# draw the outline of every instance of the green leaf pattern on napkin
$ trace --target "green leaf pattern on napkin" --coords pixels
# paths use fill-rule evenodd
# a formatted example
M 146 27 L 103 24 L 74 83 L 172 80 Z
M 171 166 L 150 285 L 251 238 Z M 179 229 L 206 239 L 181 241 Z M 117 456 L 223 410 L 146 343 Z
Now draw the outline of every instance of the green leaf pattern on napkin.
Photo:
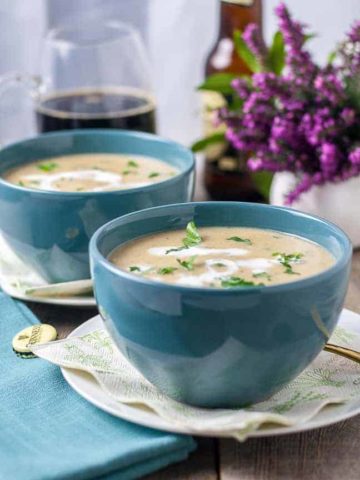
M 106 394 L 124 404 L 142 404 L 153 410 L 156 414 L 172 424 L 177 423 L 188 429 L 191 434 L 205 429 L 215 435 L 224 434 L 242 440 L 266 422 L 281 425 L 295 425 L 309 420 L 326 405 L 345 404 L 355 398 L 360 399 L 360 366 L 344 358 L 323 351 L 304 372 L 270 399 L 242 409 L 219 409 L 213 410 L 197 408 L 182 404 L 163 395 L 134 368 L 118 350 L 106 330 L 97 330 L 81 337 L 71 337 L 67 339 L 40 345 L 34 345 L 33 350 L 38 356 L 60 366 L 81 369 L 92 374 Z M 360 349 L 360 336 L 339 326 L 331 339 L 333 343 L 343 344 L 355 349 Z M 221 373 L 221 358 L 210 357 L 209 362 L 213 362 L 214 378 Z M 233 349 L 238 349 L 238 344 L 234 343 Z

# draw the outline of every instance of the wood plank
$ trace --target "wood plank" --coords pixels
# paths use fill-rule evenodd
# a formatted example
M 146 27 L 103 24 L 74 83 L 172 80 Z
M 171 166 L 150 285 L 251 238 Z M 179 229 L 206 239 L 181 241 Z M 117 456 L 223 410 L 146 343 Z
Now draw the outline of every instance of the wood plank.
M 94 307 L 88 308 L 81 308 L 42 304 L 33 302 L 26 302 L 27 305 L 42 323 L 47 323 L 53 325 L 58 332 L 59 338 L 64 338 L 79 325 L 98 314 L 98 309 Z
M 260 439 L 250 439 L 242 444 L 228 439 L 220 441 L 220 480 L 226 480 L 323 480 L 337 480 L 341 477 L 345 480 L 358 480 L 360 476 L 360 463 L 358 458 L 360 450 L 360 415 L 352 419 L 324 428 L 298 434 Z M 353 258 L 351 278 L 345 305 L 349 309 L 360 313 L 360 251 L 356 251 Z
M 345 480 L 358 480 L 360 476 L 360 463 L 358 459 L 360 446 L 360 416 L 355 417 L 357 418 L 325 428 L 299 434 L 259 439 L 251 439 L 242 444 L 231 440 L 223 440 L 220 447 L 221 469 L 220 480 L 316 480 L 337 480 L 341 478 Z
M 213 439 L 197 438 L 198 447 L 196 451 L 191 454 L 188 460 L 168 467 L 151 475 L 144 477 L 147 480 L 217 480 L 218 478 L 216 467 L 217 452 L 218 444 L 217 440 Z

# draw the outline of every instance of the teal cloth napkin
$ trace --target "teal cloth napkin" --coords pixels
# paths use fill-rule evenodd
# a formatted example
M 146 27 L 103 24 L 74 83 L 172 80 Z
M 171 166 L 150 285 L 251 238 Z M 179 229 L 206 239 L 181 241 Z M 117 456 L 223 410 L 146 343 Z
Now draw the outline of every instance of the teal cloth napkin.
M 1 434 L 0 447 L 0 479 L 13 480 L 92 479 L 125 480 L 138 478 L 174 462 L 184 460 L 195 447 L 195 443 L 191 437 L 175 435 L 141 427 L 121 420 L 105 413 L 88 403 L 72 390 L 64 380 L 59 368 L 40 359 L 21 359 L 12 351 L 11 340 L 17 332 L 38 321 L 27 307 L 0 293 L 0 430 Z

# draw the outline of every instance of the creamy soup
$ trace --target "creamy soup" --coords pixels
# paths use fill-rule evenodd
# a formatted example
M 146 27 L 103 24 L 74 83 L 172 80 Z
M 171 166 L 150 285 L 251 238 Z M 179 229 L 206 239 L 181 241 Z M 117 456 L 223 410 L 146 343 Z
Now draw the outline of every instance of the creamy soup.
M 132 155 L 97 153 L 60 156 L 34 162 L 12 169 L 5 173 L 4 179 L 11 183 L 30 188 L 45 190 L 49 190 L 69 192 L 94 191 L 119 190 L 146 186 L 150 184 L 163 181 L 177 174 L 178 170 L 164 162 L 152 157 Z
M 197 229 L 192 221 L 185 231 L 162 232 L 137 239 L 115 249 L 109 256 L 109 260 L 120 268 L 137 275 L 163 282 L 193 287 L 221 287 L 226 288 L 280 284 L 291 282 L 319 273 L 334 264 L 334 258 L 326 249 L 305 239 L 276 231 L 238 227 L 209 227 Z

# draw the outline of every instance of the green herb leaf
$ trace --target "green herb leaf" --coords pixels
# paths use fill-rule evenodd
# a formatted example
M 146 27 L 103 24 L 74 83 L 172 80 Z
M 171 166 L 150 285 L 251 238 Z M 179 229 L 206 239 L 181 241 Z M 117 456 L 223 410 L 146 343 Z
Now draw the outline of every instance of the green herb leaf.
M 194 153 L 196 153 L 202 151 L 209 146 L 216 144 L 222 143 L 226 142 L 224 133 L 218 132 L 199 140 L 193 144 L 191 148 Z
M 193 270 L 194 268 L 194 263 L 197 257 L 195 254 L 194 256 L 192 256 L 187 260 L 176 259 L 179 264 L 184 268 L 189 271 Z
M 232 73 L 217 73 L 207 77 L 205 81 L 199 86 L 198 85 L 198 90 L 208 90 L 217 92 L 226 95 L 232 94 L 234 91 L 231 85 L 232 80 L 238 77 L 239 75 Z
M 166 254 L 173 252 L 177 252 L 188 248 L 190 248 L 186 246 L 182 246 L 177 248 L 172 248 L 165 251 L 165 255 Z
M 163 275 L 170 274 L 177 270 L 177 268 L 175 267 L 161 267 L 163 268 L 159 268 L 157 271 L 158 274 Z
M 240 277 L 232 276 L 221 281 L 221 285 L 222 287 L 231 288 L 238 287 L 259 286 L 264 286 L 264 284 L 262 283 L 255 284 L 254 282 L 248 281 Z
M 200 235 L 194 222 L 192 221 L 187 224 L 186 231 L 186 236 L 182 241 L 184 246 L 188 247 L 197 245 L 201 243 L 202 239 Z
M 24 182 L 20 180 L 18 183 L 19 186 L 25 186 Z
M 125 170 L 121 172 L 123 175 L 136 174 L 136 172 L 131 170 Z
M 129 269 L 130 272 L 139 272 L 142 270 L 137 266 L 130 266 Z
M 344 81 L 345 81 L 345 89 L 348 100 L 352 105 L 355 109 L 360 110 L 360 77 L 357 75 L 347 77 Z
M 265 171 L 260 171 L 256 172 L 250 172 L 251 177 L 259 193 L 264 196 L 265 200 L 269 201 L 270 194 L 270 190 L 273 178 L 273 173 Z
M 169 254 L 168 253 L 180 251 L 192 247 L 190 246 L 195 246 L 201 243 L 202 239 L 200 235 L 194 222 L 192 221 L 187 224 L 186 231 L 186 237 L 182 240 L 183 244 L 182 246 L 175 248 L 173 248 L 166 250 L 165 254 Z
M 255 73 L 260 72 L 262 69 L 260 64 L 256 57 L 249 48 L 245 42 L 242 37 L 242 33 L 240 30 L 236 30 L 233 35 L 235 47 L 236 51 L 239 56 L 245 63 L 252 72 Z
M 132 167 L 136 168 L 140 166 L 139 165 L 136 161 L 132 160 L 129 160 L 127 164 L 128 167 Z
M 304 37 L 304 42 L 303 42 L 304 44 L 310 40 L 312 40 L 312 39 L 317 37 L 318 35 L 315 33 L 308 33 L 310 34 L 305 34 Z
M 335 51 L 331 51 L 328 56 L 327 59 L 327 64 L 330 65 L 333 63 L 336 58 L 337 54 L 337 52 Z
M 148 178 L 152 178 L 157 177 L 161 174 L 157 172 L 151 172 L 148 176 Z
M 57 166 L 58 168 L 58 164 L 54 162 L 47 162 L 49 163 L 44 163 L 37 166 L 37 168 L 45 172 L 50 172 L 56 168 Z
M 264 278 L 268 280 L 269 281 L 271 280 L 271 276 L 266 272 L 261 272 L 251 275 L 255 278 Z
M 231 237 L 227 238 L 227 240 L 230 240 L 238 242 L 245 243 L 249 245 L 252 245 L 252 241 L 249 239 L 244 239 L 240 237 L 236 236 Z
M 294 272 L 291 263 L 298 263 L 300 260 L 304 255 L 301 253 L 286 254 L 284 253 L 275 252 L 271 255 L 277 257 L 279 263 L 285 267 L 284 273 L 290 274 L 294 274 L 299 275 L 299 273 L 298 272 Z
M 283 36 L 281 32 L 277 31 L 273 37 L 272 44 L 270 48 L 267 60 L 269 69 L 277 75 L 280 75 L 285 65 L 285 48 Z
M 226 265 L 220 262 L 216 262 L 218 263 L 214 263 L 213 265 L 219 267 L 226 267 Z

